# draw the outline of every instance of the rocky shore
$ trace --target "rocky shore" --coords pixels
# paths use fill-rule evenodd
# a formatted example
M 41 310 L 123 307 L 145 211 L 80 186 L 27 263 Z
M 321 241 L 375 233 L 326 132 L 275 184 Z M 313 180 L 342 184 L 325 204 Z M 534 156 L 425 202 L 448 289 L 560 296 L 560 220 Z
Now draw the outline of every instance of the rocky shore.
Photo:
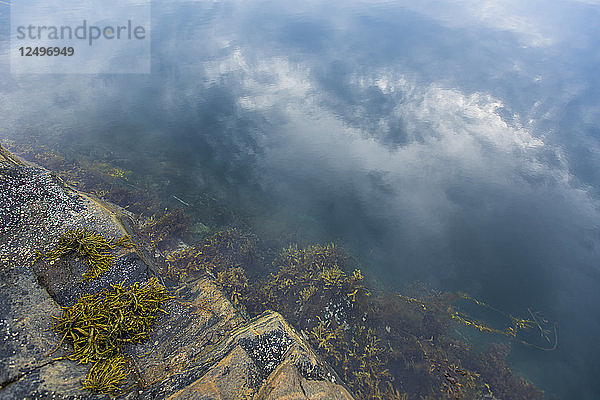
M 62 358 L 70 353 L 69 342 L 60 343 L 60 338 L 51 328 L 54 316 L 59 316 L 63 307 L 73 306 L 82 296 L 103 292 L 112 285 L 142 283 L 155 276 L 176 296 L 166 307 L 148 341 L 125 348 L 130 372 L 123 390 L 116 397 L 134 399 L 352 399 L 351 395 L 334 372 L 277 312 L 268 311 L 250 320 L 208 275 L 177 284 L 159 273 L 164 270 L 145 249 L 144 238 L 136 232 L 134 216 L 122 208 L 71 188 L 50 171 L 22 160 L 0 147 L 0 337 L 0 399 L 81 399 L 109 397 L 82 390 L 82 383 L 90 367 Z M 114 239 L 129 234 L 137 247 L 116 249 L 111 268 L 98 279 L 89 281 L 80 279 L 86 268 L 85 262 L 74 255 L 50 262 L 39 258 L 39 254 L 51 251 L 65 230 L 84 228 Z

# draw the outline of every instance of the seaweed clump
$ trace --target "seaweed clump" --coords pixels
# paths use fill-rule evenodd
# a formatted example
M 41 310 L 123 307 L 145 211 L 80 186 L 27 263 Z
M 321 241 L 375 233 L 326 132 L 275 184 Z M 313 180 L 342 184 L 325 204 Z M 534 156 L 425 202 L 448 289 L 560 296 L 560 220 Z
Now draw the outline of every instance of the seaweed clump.
M 242 267 L 234 267 L 218 272 L 216 282 L 219 286 L 228 296 L 235 306 L 241 306 L 243 299 L 247 293 L 248 284 L 248 280 Z
M 262 307 L 277 309 L 286 315 L 293 315 L 292 322 L 315 321 L 315 316 L 325 314 L 324 318 L 328 320 L 335 320 L 336 324 L 341 325 L 345 322 L 351 324 L 361 319 L 369 307 L 368 299 L 370 294 L 363 281 L 363 276 L 360 270 L 356 268 L 350 273 L 345 271 L 350 270 L 351 259 L 342 249 L 332 244 L 326 245 L 314 245 L 304 249 L 300 249 L 296 246 L 291 246 L 283 250 L 274 262 L 278 267 L 278 271 L 270 275 L 268 281 L 258 289 L 258 294 L 256 298 L 260 303 L 256 305 L 258 310 Z
M 166 250 L 178 239 L 183 237 L 189 229 L 189 219 L 183 211 L 179 208 L 175 208 L 171 210 L 165 208 L 161 214 L 155 214 L 145 220 L 139 227 L 142 234 L 146 237 L 146 241 L 152 249 Z
M 95 392 L 107 394 L 112 394 L 117 393 L 121 390 L 120 386 L 122 381 L 126 379 L 129 374 L 125 369 L 126 365 L 126 360 L 123 354 L 118 354 L 108 359 L 96 362 L 91 368 L 86 379 L 82 382 L 83 388 Z
M 121 383 L 129 374 L 125 371 L 126 361 L 123 351 L 123 346 L 130 343 L 140 343 L 147 339 L 160 312 L 165 312 L 162 307 L 165 302 L 172 298 L 165 287 L 155 277 L 143 284 L 135 283 L 129 287 L 124 287 L 122 283 L 100 293 L 81 297 L 77 303 L 70 307 L 64 307 L 61 315 L 57 317 L 52 329 L 62 335 L 59 347 L 66 338 L 73 346 L 73 352 L 65 357 L 82 364 L 93 363 L 89 373 L 83 384 L 84 388 L 103 393 L 111 394 L 119 391 Z
M 243 308 L 248 301 L 249 289 L 247 271 L 257 270 L 262 263 L 262 259 L 259 253 L 256 236 L 236 228 L 231 228 L 216 233 L 208 237 L 196 246 L 184 248 L 168 254 L 165 260 L 166 269 L 164 273 L 171 279 L 182 282 L 190 281 L 206 275 L 212 277 L 214 281 L 228 296 L 234 305 Z
M 118 239 L 105 239 L 102 235 L 84 228 L 78 228 L 65 231 L 62 235 L 55 249 L 46 254 L 38 253 L 38 259 L 42 258 L 51 263 L 61 258 L 74 253 L 77 257 L 82 257 L 88 269 L 83 276 L 83 280 L 92 280 L 97 279 L 105 272 L 109 270 L 114 261 L 114 257 L 110 252 L 117 247 L 133 248 L 135 245 L 131 240 L 130 236 L 126 235 Z

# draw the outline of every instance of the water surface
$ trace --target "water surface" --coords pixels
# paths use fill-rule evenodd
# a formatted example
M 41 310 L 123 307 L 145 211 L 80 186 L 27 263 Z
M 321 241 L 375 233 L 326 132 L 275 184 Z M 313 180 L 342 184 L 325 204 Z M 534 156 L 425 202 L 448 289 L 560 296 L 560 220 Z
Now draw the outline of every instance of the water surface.
M 19 141 L 31 140 L 100 159 L 108 157 L 137 173 L 155 175 L 166 199 L 174 195 L 190 203 L 199 192 L 206 192 L 246 215 L 262 235 L 293 235 L 304 242 L 338 240 L 353 249 L 376 279 L 397 291 L 418 280 L 440 289 L 465 291 L 516 315 L 530 307 L 559 322 L 559 348 L 553 352 L 540 352 L 516 345 L 511 358 L 515 369 L 558 398 L 598 399 L 600 308 L 598 257 L 600 241 L 600 102 L 599 60 L 600 5 L 593 1 L 460 1 L 452 2 L 334 2 L 302 4 L 287 1 L 223 2 L 154 1 L 152 12 L 152 73 L 148 75 L 9 75 L 6 41 L 0 44 L 3 78 L 0 82 L 1 137 Z M 6 5 L 1 7 L 0 21 L 7 25 Z

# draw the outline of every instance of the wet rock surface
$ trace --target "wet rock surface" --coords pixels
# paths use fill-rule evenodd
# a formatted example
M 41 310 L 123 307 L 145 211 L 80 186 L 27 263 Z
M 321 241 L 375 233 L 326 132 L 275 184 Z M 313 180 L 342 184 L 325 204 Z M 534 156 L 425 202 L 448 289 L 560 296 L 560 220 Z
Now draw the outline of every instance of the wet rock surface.
M 59 344 L 60 338 L 50 330 L 53 315 L 59 315 L 62 306 L 72 305 L 80 296 L 99 292 L 115 284 L 147 281 L 157 268 L 138 242 L 138 249 L 116 249 L 114 265 L 100 279 L 88 282 L 81 280 L 87 266 L 73 255 L 52 263 L 37 258 L 37 251 L 46 252 L 55 246 L 62 232 L 75 228 L 88 228 L 108 238 L 118 238 L 131 232 L 131 215 L 117 207 L 71 189 L 49 171 L 16 158 L 0 147 L 0 399 L 27 398 L 83 399 L 107 397 L 80 390 L 89 366 L 58 358 L 69 354 L 69 343 Z M 250 321 L 240 312 L 209 277 L 205 276 L 177 285 L 163 279 L 176 298 L 165 307 L 166 314 L 160 318 L 150 339 L 142 344 L 125 348 L 132 372 L 120 397 L 130 399 L 348 399 L 352 398 L 329 367 L 320 360 L 306 343 L 279 314 L 270 311 Z

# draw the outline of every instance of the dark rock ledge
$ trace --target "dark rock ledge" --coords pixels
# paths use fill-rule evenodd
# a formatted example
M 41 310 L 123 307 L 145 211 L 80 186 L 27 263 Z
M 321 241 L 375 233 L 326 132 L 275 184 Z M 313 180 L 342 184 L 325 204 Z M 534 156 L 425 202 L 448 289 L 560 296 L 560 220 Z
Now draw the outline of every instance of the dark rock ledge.
M 72 189 L 49 171 L 21 160 L 0 146 L 0 399 L 81 399 L 106 397 L 81 390 L 81 382 L 86 376 L 89 366 L 55 358 L 68 354 L 69 344 L 64 344 L 50 356 L 60 340 L 50 329 L 53 315 L 58 315 L 62 306 L 72 305 L 82 295 L 99 292 L 113 284 L 144 282 L 161 269 L 142 249 L 121 249 L 112 268 L 97 281 L 81 282 L 85 264 L 74 258 L 57 261 L 53 264 L 36 260 L 36 250 L 49 251 L 66 229 L 82 227 L 94 230 L 111 239 L 129 234 L 138 242 L 131 215 L 121 208 Z M 177 301 L 169 302 L 149 342 L 126 349 L 134 369 L 120 398 L 133 399 L 353 399 L 329 366 L 325 364 L 278 313 L 269 311 L 251 320 L 240 314 L 208 276 L 178 287 L 166 282 L 177 295 Z

